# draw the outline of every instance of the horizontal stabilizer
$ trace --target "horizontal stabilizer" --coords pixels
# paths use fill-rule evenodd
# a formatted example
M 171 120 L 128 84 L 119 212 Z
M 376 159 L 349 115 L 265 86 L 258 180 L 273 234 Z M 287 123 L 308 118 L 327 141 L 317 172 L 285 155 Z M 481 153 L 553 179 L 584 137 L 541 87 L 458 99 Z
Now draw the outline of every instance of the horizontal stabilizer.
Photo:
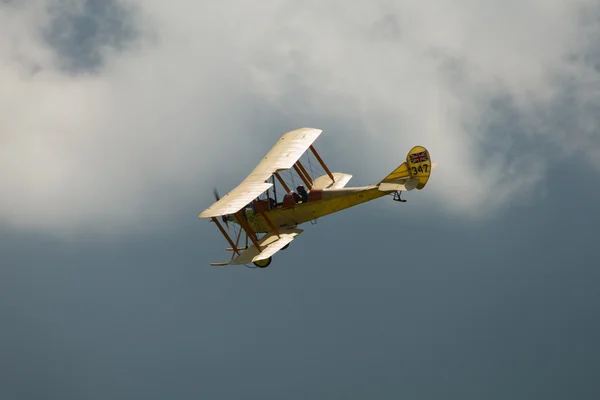
M 327 174 L 315 179 L 311 189 L 321 190 L 324 189 L 340 189 L 345 187 L 352 177 L 352 175 L 348 174 L 335 172 L 337 173 L 331 173 L 336 181 L 332 181 L 331 178 Z
M 417 184 L 420 181 L 417 179 L 412 179 L 406 162 L 404 162 L 381 181 L 378 186 L 379 190 L 385 192 L 403 191 L 407 191 L 415 189 Z
M 415 189 L 420 181 L 417 179 L 413 179 L 409 178 L 409 179 L 402 182 L 401 181 L 395 182 L 383 182 L 378 185 L 378 189 L 381 191 L 386 192 L 405 191 L 409 191 Z

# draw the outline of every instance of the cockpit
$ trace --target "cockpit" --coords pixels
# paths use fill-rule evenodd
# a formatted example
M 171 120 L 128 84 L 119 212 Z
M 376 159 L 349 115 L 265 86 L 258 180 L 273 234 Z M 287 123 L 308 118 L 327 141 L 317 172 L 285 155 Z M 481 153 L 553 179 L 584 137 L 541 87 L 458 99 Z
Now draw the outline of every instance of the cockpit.
M 267 194 L 266 198 L 258 198 L 246 206 L 246 212 L 259 213 L 277 209 L 293 207 L 298 204 L 306 203 L 310 200 L 309 193 L 303 185 L 297 186 L 295 191 L 291 191 L 284 195 L 282 202 L 278 202 Z

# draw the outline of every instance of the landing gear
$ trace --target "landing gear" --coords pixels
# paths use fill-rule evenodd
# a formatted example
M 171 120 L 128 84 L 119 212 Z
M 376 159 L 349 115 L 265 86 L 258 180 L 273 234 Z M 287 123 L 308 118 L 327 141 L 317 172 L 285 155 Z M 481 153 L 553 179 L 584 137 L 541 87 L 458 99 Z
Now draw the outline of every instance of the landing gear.
M 404 203 L 408 200 L 402 199 L 401 198 L 401 191 L 397 191 L 393 193 L 393 200 L 396 201 Z
M 266 268 L 270 265 L 272 261 L 272 257 L 270 257 L 266 259 L 253 262 L 253 264 L 257 266 L 259 268 Z

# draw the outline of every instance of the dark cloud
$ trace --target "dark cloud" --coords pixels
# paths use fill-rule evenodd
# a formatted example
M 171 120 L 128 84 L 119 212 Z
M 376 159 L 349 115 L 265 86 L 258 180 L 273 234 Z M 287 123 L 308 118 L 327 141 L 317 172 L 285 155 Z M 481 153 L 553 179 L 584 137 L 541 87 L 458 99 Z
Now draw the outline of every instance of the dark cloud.
M 43 35 L 49 46 L 55 50 L 63 68 L 73 74 L 96 71 L 103 66 L 105 58 L 104 53 L 108 51 L 121 51 L 134 41 L 137 35 L 133 10 L 119 0 L 84 0 L 79 7 L 68 1 L 60 0 L 51 3 L 50 10 L 52 16 L 48 27 L 44 28 Z
M 600 38 L 600 5 L 585 7 L 580 17 L 580 29 L 577 42 L 573 44 L 573 49 L 567 56 L 568 62 L 567 67 L 556 73 L 554 84 L 557 92 L 550 102 L 537 108 L 536 113 L 538 120 L 538 137 L 547 137 L 556 149 L 567 149 L 572 157 L 580 162 L 587 158 L 596 168 L 600 167 L 600 49 L 598 45 Z
M 516 207 L 493 224 L 468 223 L 443 216 L 432 209 L 426 218 L 418 212 L 424 192 L 407 196 L 409 203 L 399 205 L 386 198 L 378 200 L 387 210 L 384 214 L 370 203 L 323 219 L 311 227 L 284 252 L 277 254 L 271 267 L 263 271 L 240 268 L 210 268 L 206 262 L 223 258 L 225 242 L 212 225 L 189 216 L 191 209 L 171 220 L 176 231 L 168 235 L 152 234 L 115 243 L 82 240 L 68 244 L 34 235 L 17 237 L 3 232 L 0 250 L 0 316 L 4 327 L 1 331 L 0 396 L 22 398 L 121 398 L 208 397 L 216 399 L 253 398 L 377 398 L 417 397 L 421 399 L 500 399 L 561 398 L 595 399 L 600 391 L 594 372 L 600 349 L 596 343 L 600 328 L 596 316 L 600 299 L 595 283 L 599 279 L 593 229 L 600 221 L 596 208 L 600 193 L 592 188 L 584 195 L 552 196 L 537 204 Z M 592 177 L 589 172 L 574 178 L 573 184 L 578 188 Z M 558 180 L 574 177 L 557 167 L 550 172 Z
M 46 185 L 64 197 L 44 197 L 45 192 L 26 191 L 9 202 L 4 213 L 39 220 L 45 212 L 58 222 L 46 229 L 0 230 L 0 397 L 63 399 L 177 398 L 248 399 L 362 398 L 475 399 L 597 399 L 600 391 L 595 374 L 599 354 L 597 228 L 599 224 L 597 174 L 586 167 L 574 172 L 548 143 L 569 146 L 568 132 L 581 132 L 582 121 L 598 112 L 593 102 L 584 99 L 594 75 L 559 75 L 553 82 L 559 94 L 527 111 L 520 97 L 502 84 L 521 81 L 520 63 L 539 71 L 538 59 L 519 52 L 522 35 L 504 50 L 506 59 L 518 58 L 498 85 L 479 86 L 477 67 L 493 60 L 499 51 L 487 42 L 464 53 L 435 45 L 438 65 L 412 57 L 432 49 L 424 29 L 425 44 L 414 42 L 405 56 L 389 62 L 404 47 L 389 51 L 402 19 L 378 14 L 361 25 L 364 13 L 356 12 L 355 24 L 316 12 L 299 21 L 295 44 L 278 29 L 257 34 L 254 48 L 242 40 L 268 23 L 257 2 L 249 7 L 258 22 L 246 34 L 220 41 L 234 26 L 222 22 L 233 15 L 228 3 L 216 25 L 198 24 L 192 13 L 173 12 L 170 3 L 147 3 L 172 14 L 174 26 L 165 26 L 164 51 L 138 63 L 113 83 L 120 89 L 125 83 L 136 84 L 106 97 L 111 108 L 73 128 L 74 138 L 103 122 L 87 152 L 66 143 L 65 148 L 87 159 L 97 156 L 101 163 L 69 164 L 69 171 L 106 169 L 105 141 L 114 142 L 125 156 L 120 168 L 108 172 L 108 179 L 66 180 L 64 186 L 53 184 L 52 175 L 28 182 L 32 169 L 28 163 L 16 180 L 31 188 Z M 316 146 L 332 169 L 353 174 L 352 185 L 371 183 L 398 165 L 416 139 L 458 155 L 436 170 L 425 191 L 407 194 L 408 203 L 396 204 L 387 197 L 317 221 L 285 251 L 277 254 L 268 271 L 209 267 L 209 261 L 224 261 L 226 243 L 210 223 L 195 216 L 211 203 L 213 183 L 224 193 L 238 183 L 283 132 L 303 125 L 325 129 Z M 125 33 L 133 24 L 125 12 L 107 11 L 102 4 L 88 2 L 75 12 L 55 3 L 53 25 L 62 20 L 52 47 L 63 55 L 68 72 L 79 73 L 100 69 L 105 59 L 89 49 L 122 49 L 136 37 Z M 468 205 L 462 214 L 451 216 L 441 206 L 476 191 L 482 206 L 512 190 L 532 153 L 546 163 L 549 193 L 538 189 L 529 202 L 516 202 L 524 192 L 519 188 L 502 202 L 507 205 L 500 217 L 478 222 L 467 218 L 479 210 Z M 65 106 L 73 114 L 54 109 L 56 88 L 83 87 L 84 81 L 31 93 L 22 121 L 37 120 L 60 131 L 63 122 L 108 105 L 76 101 Z M 428 108 L 437 101 L 439 86 L 450 82 L 444 92 L 459 99 L 464 108 L 438 125 L 426 124 L 440 116 Z M 171 201 L 138 214 L 140 218 L 114 236 L 96 233 L 110 219 L 124 219 L 164 193 Z M 109 193 L 126 193 L 145 179 L 128 169 L 133 165 L 162 179 L 148 182 L 151 192 L 140 191 L 130 204 Z M 35 135 L 23 148 L 36 144 L 45 153 L 11 151 L 17 160 L 40 160 L 55 141 L 43 142 Z M 247 64 L 272 73 L 259 86 L 243 87 Z M 594 72 L 594 49 L 576 51 L 572 62 Z M 82 218 L 81 230 L 63 241 L 54 237 L 67 221 Z M 222 55 L 221 48 L 240 43 L 253 57 Z M 351 32 L 367 33 L 367 44 L 337 32 L 346 27 Z M 58 119 L 31 118 L 30 103 Z M 499 169 L 481 176 L 479 169 L 500 157 Z M 57 158 L 42 162 L 42 172 L 69 155 L 56 150 Z M 18 139 L 32 131 L 27 124 L 9 129 Z M 509 36 L 500 5 L 489 13 L 500 19 L 503 33 Z M 177 47 L 192 34 L 209 42 Z M 97 215 L 91 219 L 75 209 L 84 202 Z M 189 180 L 179 186 L 170 182 L 187 170 Z M 436 12 L 420 16 L 418 27 L 439 16 Z M 481 154 L 482 164 L 459 162 L 474 154 Z M 101 84 L 83 88 L 86 95 L 111 79 L 98 75 Z M 398 122 L 412 118 L 414 134 Z M 138 113 L 120 114 L 136 104 L 141 106 Z M 35 199 L 30 208 L 9 208 Z M 464 32 L 486 34 L 480 25 Z M 147 153 L 148 165 L 133 156 Z M 371 43 L 373 26 L 381 43 Z M 212 35 L 200 35 L 191 27 L 204 29 Z M 101 27 L 116 26 L 117 36 Z M 331 90 L 319 90 L 339 78 Z M 208 61 L 223 60 L 207 70 Z M 127 120 L 149 122 L 127 126 Z M 105 2 L 106 7 L 122 7 L 115 2 Z M 545 131 L 555 136 L 538 140 Z M 463 123 L 453 132 L 451 123 Z

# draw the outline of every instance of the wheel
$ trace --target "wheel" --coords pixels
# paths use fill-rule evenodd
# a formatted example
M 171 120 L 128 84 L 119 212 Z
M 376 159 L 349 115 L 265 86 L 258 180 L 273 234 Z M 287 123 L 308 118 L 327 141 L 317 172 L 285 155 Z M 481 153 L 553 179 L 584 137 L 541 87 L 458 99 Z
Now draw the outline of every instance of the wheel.
M 287 244 L 283 247 L 282 246 L 281 250 L 284 250 L 288 248 L 290 244 L 289 243 Z
M 269 257 L 269 258 L 262 260 L 260 260 L 252 263 L 255 263 L 253 264 L 260 268 L 266 268 L 270 265 L 272 261 L 272 257 Z

